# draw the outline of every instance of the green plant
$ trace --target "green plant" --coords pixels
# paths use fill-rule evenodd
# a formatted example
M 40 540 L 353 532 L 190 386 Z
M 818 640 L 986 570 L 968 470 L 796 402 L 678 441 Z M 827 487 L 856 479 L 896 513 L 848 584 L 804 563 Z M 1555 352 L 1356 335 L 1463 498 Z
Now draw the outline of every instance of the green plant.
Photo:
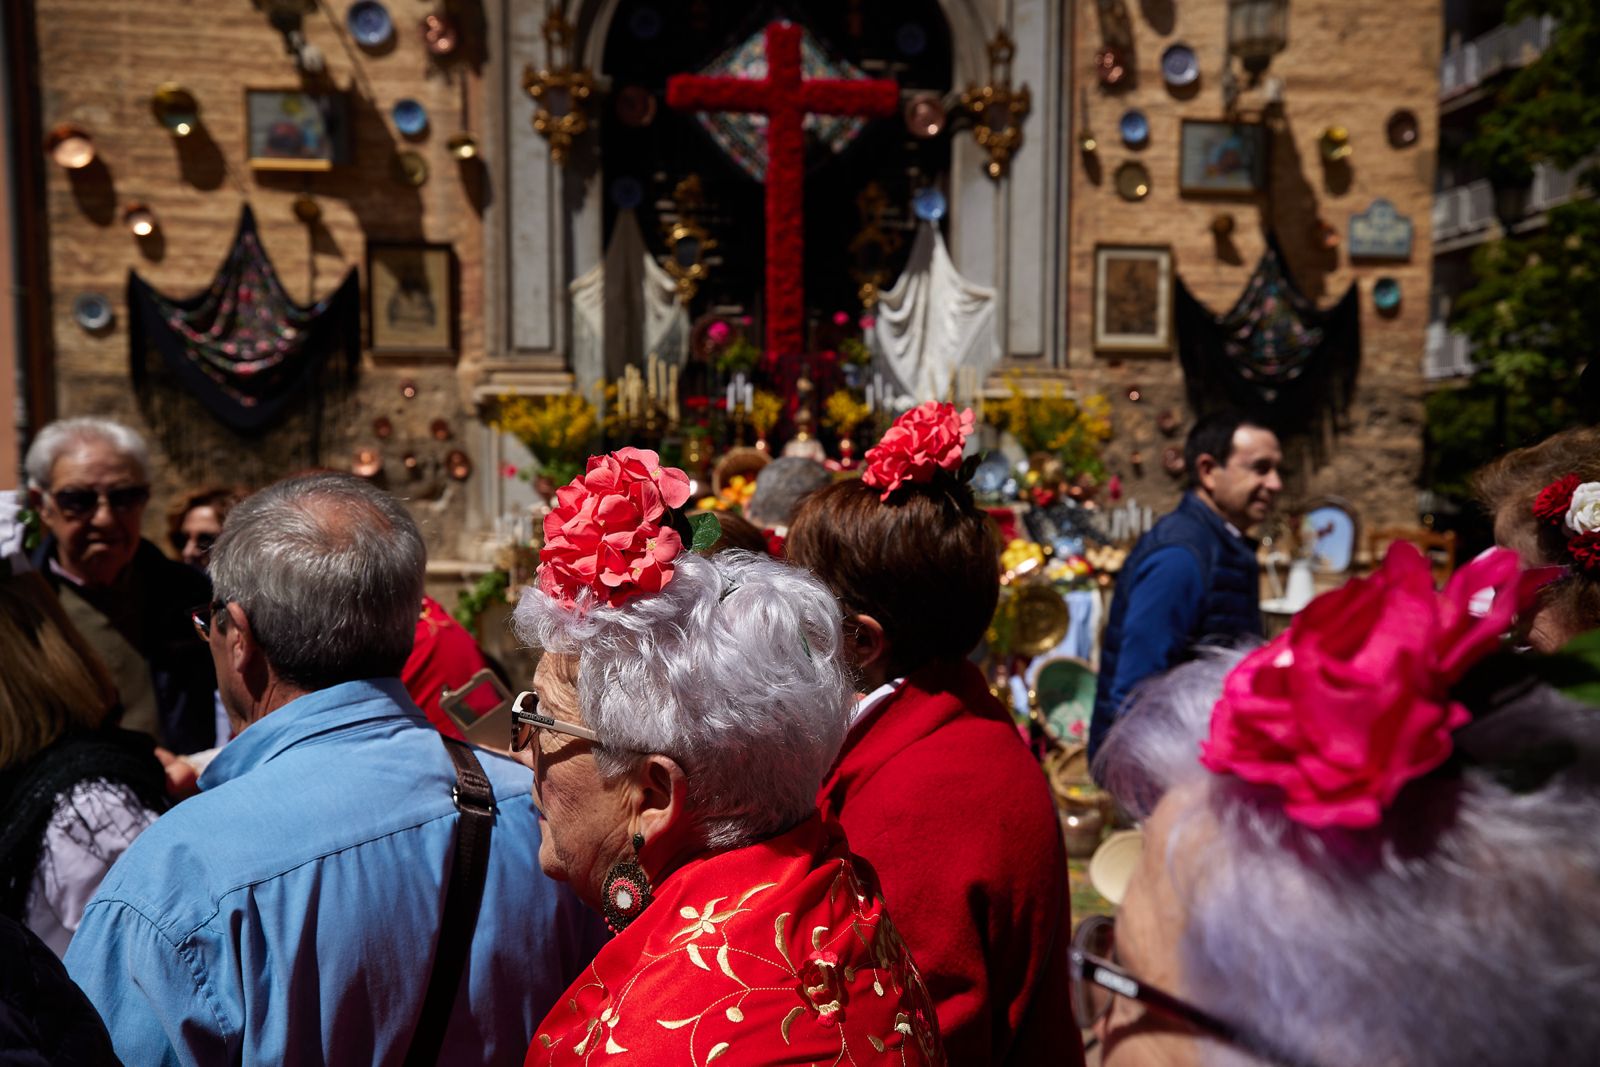
M 476 638 L 480 638 L 479 621 L 484 611 L 493 603 L 505 602 L 510 580 L 508 572 L 497 569 L 487 573 L 458 595 L 453 617 Z

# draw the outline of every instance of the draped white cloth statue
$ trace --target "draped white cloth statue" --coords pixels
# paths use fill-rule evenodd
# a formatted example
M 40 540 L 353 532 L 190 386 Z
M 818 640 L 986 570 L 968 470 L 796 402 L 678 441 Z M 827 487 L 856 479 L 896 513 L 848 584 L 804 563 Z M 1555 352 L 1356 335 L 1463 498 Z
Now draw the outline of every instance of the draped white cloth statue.
M 641 365 L 651 352 L 670 365 L 682 365 L 688 348 L 691 323 L 686 308 L 677 301 L 674 280 L 649 254 L 633 210 L 619 212 L 604 260 L 568 285 L 573 308 L 573 366 L 580 391 L 586 391 L 598 378 L 616 379 L 627 365 Z
M 999 359 L 996 290 L 968 282 L 957 271 L 936 225 L 922 221 L 905 269 L 893 288 L 881 295 L 872 331 L 874 347 L 904 389 L 919 402 L 946 399 L 958 369 L 973 369 L 981 380 Z

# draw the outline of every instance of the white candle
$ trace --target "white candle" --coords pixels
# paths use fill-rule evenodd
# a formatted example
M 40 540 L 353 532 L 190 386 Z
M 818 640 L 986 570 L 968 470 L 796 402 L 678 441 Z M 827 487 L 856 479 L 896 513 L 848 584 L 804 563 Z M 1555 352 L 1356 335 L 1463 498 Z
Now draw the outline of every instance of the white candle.
M 745 382 L 744 389 L 743 406 L 747 412 L 753 411 L 753 398 L 754 390 L 753 383 Z

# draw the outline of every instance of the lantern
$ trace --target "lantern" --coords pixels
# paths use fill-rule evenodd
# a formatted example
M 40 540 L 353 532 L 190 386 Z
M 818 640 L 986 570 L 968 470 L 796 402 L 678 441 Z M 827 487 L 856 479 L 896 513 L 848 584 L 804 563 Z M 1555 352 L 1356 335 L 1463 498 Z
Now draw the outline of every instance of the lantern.
M 1266 70 L 1273 56 L 1284 49 L 1287 43 L 1288 0 L 1228 0 L 1228 48 L 1230 54 L 1239 58 L 1246 70 L 1254 77 Z

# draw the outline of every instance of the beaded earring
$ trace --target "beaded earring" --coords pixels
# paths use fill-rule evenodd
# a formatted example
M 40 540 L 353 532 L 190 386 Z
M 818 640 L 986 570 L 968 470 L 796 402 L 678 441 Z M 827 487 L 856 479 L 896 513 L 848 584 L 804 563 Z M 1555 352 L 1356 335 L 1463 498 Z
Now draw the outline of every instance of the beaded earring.
M 634 833 L 632 843 L 635 859 L 619 861 L 608 870 L 602 885 L 602 908 L 606 923 L 613 933 L 619 933 L 640 915 L 653 899 L 648 876 L 636 859 L 645 842 L 642 834 Z

